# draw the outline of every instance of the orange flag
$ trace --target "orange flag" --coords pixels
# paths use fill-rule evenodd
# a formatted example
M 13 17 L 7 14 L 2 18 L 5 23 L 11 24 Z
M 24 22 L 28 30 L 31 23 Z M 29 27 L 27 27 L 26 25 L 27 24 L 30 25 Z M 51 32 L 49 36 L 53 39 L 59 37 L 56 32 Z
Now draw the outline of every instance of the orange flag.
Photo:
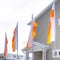
M 13 33 L 12 44 L 12 50 L 13 52 L 18 49 L 18 22 L 15 28 Z
M 8 41 L 6 33 L 5 34 L 5 45 L 3 57 L 6 58 L 7 52 L 7 47 Z
M 35 19 L 34 22 L 32 18 L 32 21 L 31 28 L 28 40 L 26 47 L 27 48 L 29 48 L 31 45 L 33 40 L 36 36 L 36 31 L 37 23 Z
M 34 39 L 36 35 L 36 32 L 37 22 L 34 20 L 32 28 L 32 38 Z
M 49 44 L 54 41 L 55 41 L 55 8 L 54 3 L 50 12 L 50 21 L 48 31 L 48 35 L 47 44 Z

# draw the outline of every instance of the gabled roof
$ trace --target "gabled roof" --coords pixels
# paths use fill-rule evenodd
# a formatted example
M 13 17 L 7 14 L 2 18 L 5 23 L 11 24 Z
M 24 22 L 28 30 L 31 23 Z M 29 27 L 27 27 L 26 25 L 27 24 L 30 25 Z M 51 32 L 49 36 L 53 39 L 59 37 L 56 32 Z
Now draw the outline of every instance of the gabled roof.
M 35 17 L 36 20 L 39 18 L 46 12 L 51 8 L 54 1 L 48 5 L 44 10 Z M 56 3 L 58 0 L 55 0 Z
M 47 6 L 44 10 L 35 17 L 35 20 L 37 20 L 46 12 L 51 8 L 54 1 L 52 3 Z M 29 25 L 31 24 L 31 20 L 29 23 L 26 24 Z M 60 0 L 56 0 L 55 2 L 59 1 Z

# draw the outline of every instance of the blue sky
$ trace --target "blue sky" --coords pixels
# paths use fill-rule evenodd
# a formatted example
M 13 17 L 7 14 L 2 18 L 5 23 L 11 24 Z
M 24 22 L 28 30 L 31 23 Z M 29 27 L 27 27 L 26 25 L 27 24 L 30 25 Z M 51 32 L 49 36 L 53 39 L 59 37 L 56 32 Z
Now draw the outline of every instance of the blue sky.
M 7 37 L 9 42 L 8 47 L 8 52 L 10 53 L 11 52 L 12 54 L 11 48 L 11 44 L 13 33 L 13 31 L 15 27 L 17 22 L 18 22 L 19 28 L 18 26 L 19 30 L 18 32 L 19 32 L 18 36 L 19 34 L 18 38 L 19 36 L 18 40 L 19 38 L 19 47 L 18 45 L 19 49 L 19 54 L 22 54 L 21 49 L 25 46 L 28 39 L 30 28 L 30 26 L 27 26 L 27 23 L 31 21 L 31 18 L 32 12 L 35 18 L 44 8 L 50 4 L 53 0 L 0 0 L 0 49 L 1 47 L 0 52 L 3 52 L 4 50 L 4 46 L 5 36 L 5 32 L 7 32 Z

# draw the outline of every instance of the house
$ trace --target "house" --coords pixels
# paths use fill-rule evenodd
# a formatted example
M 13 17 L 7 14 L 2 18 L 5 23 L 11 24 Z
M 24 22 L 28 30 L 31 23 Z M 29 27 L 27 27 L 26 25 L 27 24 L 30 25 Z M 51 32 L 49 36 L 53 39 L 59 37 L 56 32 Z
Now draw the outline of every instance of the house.
M 56 34 L 55 41 L 50 44 L 47 44 L 48 28 L 50 20 L 50 13 L 52 6 L 54 2 L 53 2 L 47 7 L 37 16 L 36 16 L 35 20 L 36 20 L 38 24 L 37 31 L 37 35 L 32 43 L 32 46 L 31 47 L 27 49 L 28 48 L 23 48 L 22 51 L 26 53 L 26 60 L 29 60 L 28 55 L 29 57 L 29 53 L 33 53 L 33 57 L 32 60 L 53 60 L 57 59 L 55 60 L 60 60 L 60 12 L 59 14 L 60 10 L 60 0 L 56 0 L 55 3 L 55 15 L 56 13 L 55 17 L 55 21 L 56 31 L 55 30 Z

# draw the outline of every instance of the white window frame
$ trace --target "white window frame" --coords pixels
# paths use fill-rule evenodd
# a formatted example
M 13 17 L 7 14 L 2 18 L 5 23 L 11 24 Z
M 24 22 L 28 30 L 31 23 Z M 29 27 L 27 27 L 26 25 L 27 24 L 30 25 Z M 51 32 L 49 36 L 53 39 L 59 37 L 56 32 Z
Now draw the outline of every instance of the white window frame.
M 60 59 L 59 51 L 60 53 L 60 49 L 55 49 L 57 50 L 52 50 L 52 57 L 54 58 L 58 58 L 59 57 Z M 54 55 L 56 51 L 57 55 L 56 56 Z
M 60 19 L 58 19 L 58 25 L 60 25 Z

